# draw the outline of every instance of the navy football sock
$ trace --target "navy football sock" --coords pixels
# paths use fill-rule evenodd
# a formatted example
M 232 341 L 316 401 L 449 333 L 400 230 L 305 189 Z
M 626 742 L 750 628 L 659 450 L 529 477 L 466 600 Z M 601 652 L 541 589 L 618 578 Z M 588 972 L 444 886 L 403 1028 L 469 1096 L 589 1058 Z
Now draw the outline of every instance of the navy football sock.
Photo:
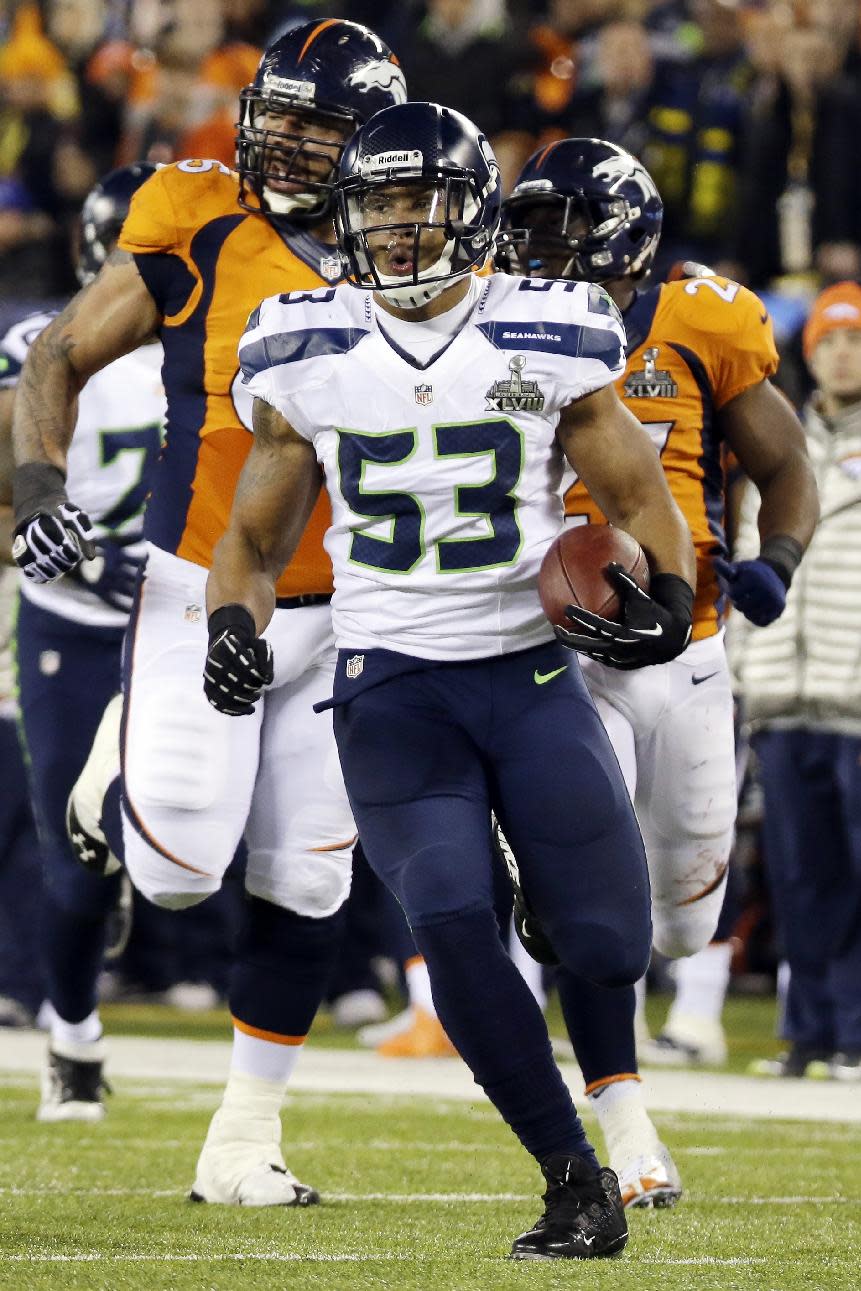
M 481 1086 L 528 1151 L 541 1161 L 556 1152 L 582 1156 L 597 1170 L 598 1163 L 552 1054 L 544 1018 L 527 985 L 503 948 L 494 912 L 487 908 L 414 928 L 415 941 L 428 966 L 435 1006 L 445 1030 Z
M 100 824 L 111 851 L 124 864 L 124 852 L 121 802 L 122 798 L 120 777 L 116 777 L 109 785 L 103 798 Z
M 47 998 L 64 1022 L 79 1023 L 91 1014 L 97 1005 L 97 980 L 103 964 L 108 904 L 103 912 L 85 913 L 62 905 L 46 894 L 42 915 L 43 952 Z M 116 883 L 81 873 L 102 888 L 109 888 L 113 900 L 116 892 Z
M 634 987 L 604 987 L 577 977 L 561 967 L 556 980 L 565 1023 L 587 1088 L 595 1082 L 614 1075 L 638 1072 L 634 1034 L 634 1018 L 636 999 Z
M 232 1016 L 250 1027 L 282 1036 L 303 1037 L 307 1035 L 319 1006 L 326 993 L 338 956 L 345 915 L 345 905 L 333 915 L 317 919 L 299 915 L 251 895 L 245 906 L 235 961 L 230 974 L 229 1004 Z

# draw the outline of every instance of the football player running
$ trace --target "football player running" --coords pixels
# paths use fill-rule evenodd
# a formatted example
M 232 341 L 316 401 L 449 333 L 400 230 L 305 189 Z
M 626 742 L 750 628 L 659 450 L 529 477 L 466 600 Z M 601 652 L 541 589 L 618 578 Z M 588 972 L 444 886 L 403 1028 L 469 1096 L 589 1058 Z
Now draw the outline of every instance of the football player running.
M 41 579 L 21 578 L 17 623 L 19 704 L 45 876 L 38 942 L 50 1011 L 50 1038 L 37 1117 L 42 1121 L 99 1120 L 104 1114 L 102 1069 L 105 1048 L 97 1006 L 97 980 L 103 964 L 108 918 L 117 901 L 119 876 L 104 880 L 80 868 L 65 830 L 66 801 L 85 761 L 106 704 L 120 687 L 122 642 L 145 553 L 142 530 L 144 501 L 161 442 L 165 405 L 161 376 L 162 349 L 154 340 L 108 366 L 81 392 L 67 476 L 72 496 L 93 521 L 86 532 L 96 555 L 60 583 L 49 582 L 51 532 L 39 539 Z M 87 196 L 81 212 L 81 248 L 77 270 L 82 285 L 91 282 L 113 249 L 133 195 L 157 168 L 139 162 L 111 172 Z M 9 444 L 15 391 L 27 353 L 54 316 L 38 313 L 14 325 L 0 343 L 0 441 Z
M 409 103 L 383 110 L 355 134 L 341 161 L 336 213 L 339 243 L 349 265 L 348 284 L 309 294 L 269 297 L 253 315 L 239 349 L 246 389 L 254 398 L 254 444 L 237 488 L 230 525 L 215 554 L 207 590 L 210 638 L 204 686 L 211 703 L 226 714 L 256 711 L 278 570 L 291 555 L 324 478 L 334 513 L 326 541 L 336 570 L 333 618 L 339 655 L 330 707 L 349 797 L 369 863 L 400 901 L 428 968 L 440 1021 L 492 1102 L 541 1167 L 547 1184 L 544 1215 L 511 1248 L 517 1259 L 591 1258 L 621 1251 L 628 1233 L 615 1174 L 600 1168 L 555 1063 L 540 1008 L 503 947 L 492 904 L 491 809 L 512 839 L 536 906 L 571 973 L 612 986 L 635 982 L 647 963 L 650 945 L 648 876 L 639 831 L 616 759 L 581 677 L 577 656 L 557 641 L 539 606 L 537 580 L 541 557 L 563 522 L 561 484 L 566 456 L 616 522 L 636 535 L 651 557 L 652 596 L 642 594 L 621 651 L 633 667 L 671 658 L 684 648 L 690 632 L 694 557 L 686 525 L 668 490 L 647 436 L 619 401 L 611 384 L 623 369 L 624 332 L 604 291 L 582 284 L 548 283 L 541 293 L 506 275 L 476 275 L 492 249 L 500 212 L 499 168 L 486 139 L 466 117 L 434 103 Z
M 671 661 L 637 672 L 620 671 L 613 654 L 614 626 L 573 611 L 586 680 L 613 744 L 638 813 L 649 863 L 655 947 L 670 958 L 693 955 L 710 943 L 723 901 L 737 802 L 732 693 L 723 642 L 723 625 L 729 599 L 754 623 L 765 624 L 780 616 L 791 580 L 818 518 L 816 487 L 797 417 L 769 380 L 778 364 L 769 315 L 754 293 L 695 265 L 685 279 L 642 288 L 658 245 L 663 207 L 652 179 L 635 157 L 600 139 L 566 139 L 531 156 L 504 205 L 503 265 L 531 279 L 601 283 L 622 313 L 628 340 L 626 366 L 614 379 L 619 396 L 650 436 L 672 494 L 689 524 L 698 559 L 691 645 Z M 611 991 L 574 973 L 562 962 L 558 982 L 564 1016 L 626 1205 L 671 1205 L 682 1192 L 677 1171 L 644 1109 L 635 1053 L 633 986 Z M 724 449 L 730 449 L 761 492 L 760 551 L 755 560 L 730 563 L 724 536 Z M 608 515 L 583 477 L 565 494 L 567 524 L 604 523 Z
M 258 647 L 258 677 L 268 688 L 264 703 L 242 723 L 231 722 L 208 706 L 199 685 L 199 662 L 207 647 L 203 589 L 213 549 L 226 526 L 233 492 L 250 444 L 250 399 L 238 384 L 237 344 L 252 309 L 271 291 L 309 291 L 341 276 L 330 211 L 333 179 L 345 141 L 364 118 L 407 97 L 403 77 L 393 54 L 369 29 L 331 18 L 302 25 L 273 43 L 241 97 L 235 173 L 213 160 L 186 160 L 160 169 L 135 197 L 116 251 L 93 282 L 38 338 L 24 367 L 15 408 L 17 559 L 28 578 L 70 571 L 87 551 L 89 524 L 64 484 L 75 396 L 94 373 L 153 334 L 164 344 L 167 432 L 146 511 L 147 569 L 128 633 L 122 717 L 122 786 L 118 777 L 120 704 L 111 705 L 70 802 L 70 822 L 82 857 L 104 868 L 115 853 L 145 897 L 170 909 L 190 906 L 215 892 L 244 832 L 248 849 L 246 914 L 228 992 L 235 1033 L 230 1077 L 200 1156 L 192 1196 L 199 1201 L 253 1205 L 306 1205 L 318 1196 L 284 1166 L 279 1112 L 287 1082 L 326 987 L 337 946 L 355 833 L 329 720 L 314 719 L 310 702 L 329 689 L 335 660 L 330 616 L 331 566 L 321 546 L 329 509 L 320 503 L 293 561 L 279 576 L 268 640 Z

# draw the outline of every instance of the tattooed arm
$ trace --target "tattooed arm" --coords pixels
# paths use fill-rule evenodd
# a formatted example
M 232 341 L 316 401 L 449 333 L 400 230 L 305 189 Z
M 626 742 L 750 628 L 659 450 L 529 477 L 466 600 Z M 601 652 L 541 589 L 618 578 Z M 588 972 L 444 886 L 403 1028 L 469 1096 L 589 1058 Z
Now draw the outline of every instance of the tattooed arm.
M 17 386 L 13 425 L 14 462 L 50 464 L 65 473 L 67 453 L 77 417 L 77 395 L 91 376 L 125 353 L 132 351 L 157 332 L 161 316 L 129 252 L 114 250 L 93 282 L 81 290 L 35 340 L 29 352 Z
M 207 609 L 209 615 L 223 605 L 243 605 L 253 614 L 258 634 L 269 624 L 275 605 L 275 582 L 296 549 L 319 492 L 323 478 L 312 445 L 300 436 L 279 412 L 260 399 L 255 399 L 253 407 L 254 442 L 237 485 L 228 529 L 216 547 L 207 585 Z

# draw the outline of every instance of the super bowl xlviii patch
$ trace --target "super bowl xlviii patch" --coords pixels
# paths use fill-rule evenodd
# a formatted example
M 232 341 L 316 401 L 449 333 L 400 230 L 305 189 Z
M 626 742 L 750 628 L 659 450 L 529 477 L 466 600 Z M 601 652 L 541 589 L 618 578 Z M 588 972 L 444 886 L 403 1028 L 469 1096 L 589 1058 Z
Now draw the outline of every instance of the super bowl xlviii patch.
M 643 353 L 643 368 L 633 370 L 626 380 L 624 388 L 625 396 L 633 398 L 664 397 L 669 398 L 677 397 L 678 387 L 670 371 L 656 367 L 660 347 L 647 348 Z
M 357 678 L 361 675 L 364 665 L 364 654 L 358 654 L 352 656 L 346 661 L 345 672 L 348 679 L 352 680 Z
M 319 268 L 320 276 L 327 281 L 332 282 L 337 281 L 342 275 L 343 270 L 340 257 L 336 255 L 326 255 L 321 257 Z
M 195 624 L 201 620 L 202 612 L 202 606 L 197 604 L 192 603 L 185 606 L 184 621 Z
M 429 406 L 433 401 L 433 387 L 429 384 L 421 384 L 415 386 L 415 400 L 418 405 L 423 406 Z
M 485 411 L 510 412 L 543 412 L 545 398 L 536 381 L 523 379 L 522 375 L 527 362 L 526 356 L 516 355 L 508 362 L 511 375 L 510 381 L 495 381 L 486 394 Z

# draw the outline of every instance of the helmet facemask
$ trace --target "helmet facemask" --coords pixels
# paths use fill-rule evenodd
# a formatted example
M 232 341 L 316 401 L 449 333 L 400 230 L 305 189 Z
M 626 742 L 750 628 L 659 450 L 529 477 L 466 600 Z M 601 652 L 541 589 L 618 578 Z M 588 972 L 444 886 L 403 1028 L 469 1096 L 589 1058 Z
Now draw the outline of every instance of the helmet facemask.
M 308 224 L 323 218 L 329 210 L 339 163 L 347 140 L 358 125 L 358 118 L 347 110 L 325 109 L 272 93 L 261 93 L 250 86 L 240 93 L 240 119 L 237 138 L 237 167 L 240 177 L 240 204 L 245 209 L 261 209 L 270 215 Z M 257 206 L 248 201 L 249 189 L 257 200 Z M 282 128 L 272 123 L 281 118 Z
M 478 192 L 473 173 L 448 167 L 433 177 L 384 174 L 378 177 L 354 176 L 340 182 L 335 220 L 341 247 L 348 260 L 354 285 L 367 286 L 380 293 L 386 302 L 405 309 L 420 308 L 482 263 L 492 249 L 492 237 L 479 220 L 484 195 Z
M 621 276 L 636 276 L 647 267 L 656 241 L 636 226 L 641 212 L 620 195 L 610 197 L 580 193 L 569 197 L 548 188 L 542 192 L 542 181 L 537 182 L 533 191 L 514 195 L 505 202 L 505 229 L 497 259 L 502 267 L 524 276 L 569 279 L 580 281 L 602 282 Z M 635 241 L 642 235 L 641 250 L 628 258 L 621 271 L 610 245 L 620 230 L 626 230 L 628 239 Z

